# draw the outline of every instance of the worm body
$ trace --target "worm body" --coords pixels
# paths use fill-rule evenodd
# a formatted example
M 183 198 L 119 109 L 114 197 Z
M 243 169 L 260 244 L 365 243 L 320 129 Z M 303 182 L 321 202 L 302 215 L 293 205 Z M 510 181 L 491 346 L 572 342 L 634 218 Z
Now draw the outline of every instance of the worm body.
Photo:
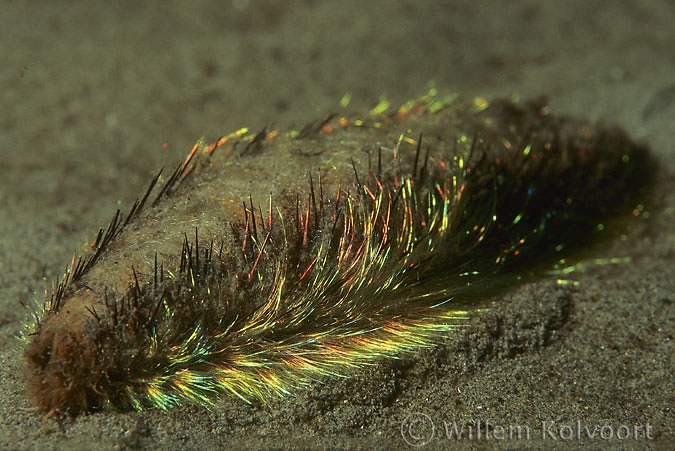
M 209 145 L 197 145 L 180 166 L 164 178 L 158 175 L 128 213 L 117 213 L 84 256 L 75 257 L 64 277 L 56 283 L 25 333 L 29 390 L 40 409 L 78 414 L 104 408 L 128 409 L 169 408 L 184 404 L 211 405 L 221 396 L 236 396 L 248 402 L 283 395 L 325 376 L 348 374 L 349 369 L 429 345 L 462 322 L 472 306 L 568 254 L 569 249 L 590 241 L 610 216 L 633 210 L 650 180 L 654 165 L 646 148 L 632 142 L 620 128 L 553 116 L 541 102 L 518 104 L 500 100 L 484 106 L 429 97 L 377 115 L 341 118 L 332 116 L 289 134 L 266 129 L 257 134 L 237 131 Z

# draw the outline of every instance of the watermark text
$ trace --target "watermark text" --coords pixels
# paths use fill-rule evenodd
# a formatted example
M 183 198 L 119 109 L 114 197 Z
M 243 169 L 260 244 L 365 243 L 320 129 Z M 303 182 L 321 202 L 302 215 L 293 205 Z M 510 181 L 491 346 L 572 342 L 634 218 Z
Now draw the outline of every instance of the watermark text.
M 501 424 L 484 421 L 451 421 L 433 418 L 427 414 L 419 412 L 414 412 L 406 417 L 401 424 L 401 435 L 407 444 L 414 447 L 421 447 L 435 440 L 457 441 L 461 440 L 472 441 L 503 441 L 540 440 L 552 442 L 579 441 L 594 441 L 653 440 L 654 436 L 653 426 L 648 423 L 640 424 L 597 424 L 587 423 L 580 420 L 568 422 L 543 421 L 538 423 L 526 424 Z

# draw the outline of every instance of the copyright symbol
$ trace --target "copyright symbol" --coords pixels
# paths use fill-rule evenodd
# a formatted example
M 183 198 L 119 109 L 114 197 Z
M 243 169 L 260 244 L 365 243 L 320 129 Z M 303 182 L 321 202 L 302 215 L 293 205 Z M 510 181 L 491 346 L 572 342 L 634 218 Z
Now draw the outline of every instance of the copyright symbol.
M 427 414 L 416 412 L 407 416 L 401 423 L 401 434 L 404 440 L 408 445 L 416 447 L 422 447 L 429 443 L 433 437 L 435 432 L 433 421 Z

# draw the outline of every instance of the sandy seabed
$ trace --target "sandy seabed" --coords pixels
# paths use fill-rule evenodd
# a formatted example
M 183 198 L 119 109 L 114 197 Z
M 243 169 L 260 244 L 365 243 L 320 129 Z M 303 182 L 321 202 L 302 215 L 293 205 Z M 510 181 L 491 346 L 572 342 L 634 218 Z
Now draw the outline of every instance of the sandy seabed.
M 222 1 L 189 2 L 4 2 L 0 22 L 3 61 L 0 70 L 0 200 L 0 447 L 4 449 L 407 449 L 412 447 L 467 449 L 497 444 L 505 448 L 670 449 L 674 446 L 673 307 L 675 288 L 675 146 L 672 139 L 675 116 L 674 6 L 668 1 L 471 2 L 467 1 Z M 347 379 L 331 380 L 265 406 L 224 399 L 211 410 L 189 407 L 163 412 L 101 413 L 55 422 L 34 411 L 25 389 L 23 360 L 15 336 L 27 311 L 20 306 L 41 299 L 43 292 L 119 206 L 127 209 L 159 167 L 174 167 L 201 135 L 211 139 L 243 126 L 292 128 L 337 109 L 344 93 L 352 94 L 352 109 L 367 109 L 383 95 L 397 103 L 426 93 L 431 81 L 440 93 L 458 93 L 467 97 L 549 96 L 552 112 L 620 123 L 634 137 L 649 144 L 662 169 L 649 223 L 602 251 L 601 257 L 630 256 L 632 263 L 595 267 L 573 276 L 578 285 L 559 286 L 553 278 L 522 286 L 496 300 L 440 345 L 417 354 L 364 369 Z

